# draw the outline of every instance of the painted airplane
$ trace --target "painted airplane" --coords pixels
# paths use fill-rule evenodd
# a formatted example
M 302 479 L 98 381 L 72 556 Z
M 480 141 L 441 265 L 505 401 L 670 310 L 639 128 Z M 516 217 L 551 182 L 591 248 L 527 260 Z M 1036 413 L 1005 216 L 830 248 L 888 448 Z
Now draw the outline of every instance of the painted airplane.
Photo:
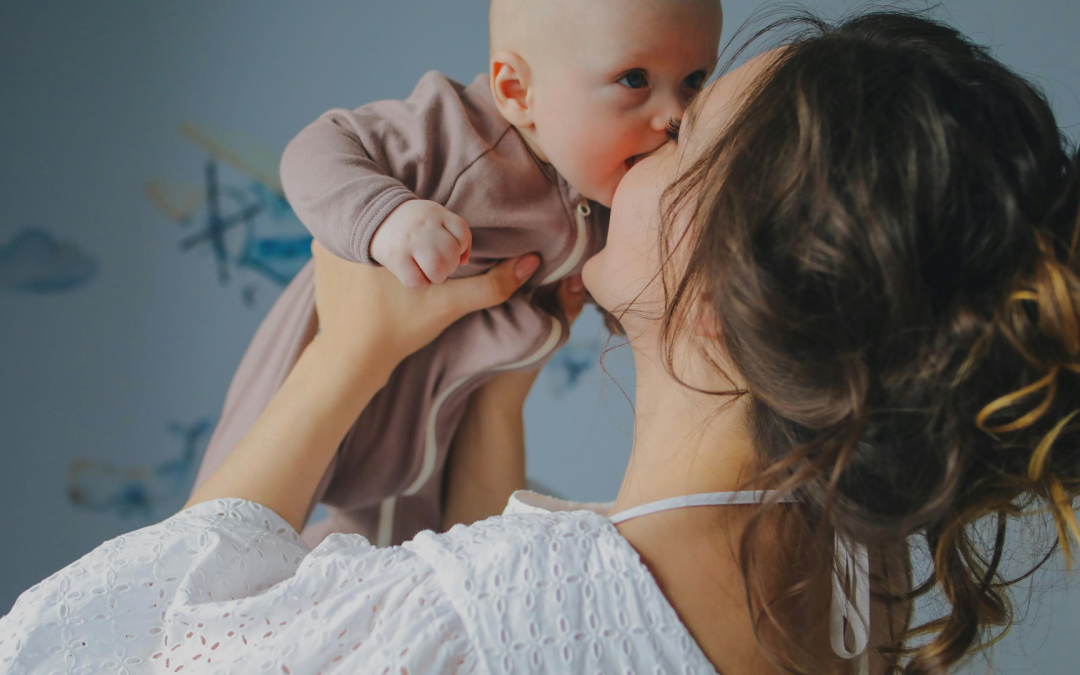
M 239 269 L 251 270 L 281 286 L 285 286 L 310 258 L 311 237 L 303 228 L 285 199 L 277 171 L 279 154 L 234 132 L 227 132 L 205 124 L 185 123 L 180 126 L 181 135 L 208 155 L 202 187 L 162 179 L 150 181 L 145 187 L 146 196 L 166 216 L 186 228 L 198 221 L 202 227 L 180 241 L 180 250 L 188 251 L 204 244 L 209 246 L 216 260 L 218 279 L 223 284 L 228 283 L 232 271 Z M 226 165 L 252 180 L 245 188 L 220 182 L 219 163 Z M 253 302 L 254 291 L 251 287 L 244 290 L 245 302 Z M 267 225 L 274 226 L 279 232 L 266 233 Z
M 188 491 L 194 480 L 198 465 L 214 427 L 214 420 L 202 419 L 188 425 L 172 422 L 168 430 L 182 441 L 182 450 L 178 455 L 154 465 L 119 467 L 107 462 L 84 459 L 71 462 L 68 468 L 67 495 L 69 502 L 79 507 L 98 512 L 111 512 L 123 518 L 138 517 L 149 519 L 155 517 L 157 507 L 174 507 L 180 505 L 172 503 Z

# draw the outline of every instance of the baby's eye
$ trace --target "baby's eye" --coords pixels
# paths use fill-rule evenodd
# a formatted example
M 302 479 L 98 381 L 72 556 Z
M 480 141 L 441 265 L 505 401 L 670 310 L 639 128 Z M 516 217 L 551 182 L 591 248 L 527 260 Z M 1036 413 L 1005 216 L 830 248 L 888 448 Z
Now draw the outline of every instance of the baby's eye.
M 665 130 L 668 140 L 673 143 L 678 143 L 679 132 L 681 125 L 681 117 L 673 117 L 670 118 Z
M 640 70 L 635 70 L 629 72 L 621 77 L 617 82 L 631 89 L 639 89 L 647 86 L 648 82 L 644 72 Z
M 699 90 L 702 88 L 707 77 L 707 73 L 704 71 L 698 71 L 688 76 L 684 81 L 685 86 L 694 90 Z

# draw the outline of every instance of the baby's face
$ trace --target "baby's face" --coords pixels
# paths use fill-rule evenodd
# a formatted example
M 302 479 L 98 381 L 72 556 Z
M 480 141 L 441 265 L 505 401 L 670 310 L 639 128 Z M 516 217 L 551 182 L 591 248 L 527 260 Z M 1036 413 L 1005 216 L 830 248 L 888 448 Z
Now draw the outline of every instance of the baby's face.
M 576 15 L 565 19 L 565 34 L 553 39 L 537 54 L 531 55 L 534 137 L 544 155 L 566 179 L 586 197 L 610 207 L 616 188 L 638 155 L 654 151 L 667 140 L 666 130 L 670 119 L 681 116 L 689 99 L 700 91 L 717 58 L 723 17 L 719 0 L 592 0 L 580 4 Z

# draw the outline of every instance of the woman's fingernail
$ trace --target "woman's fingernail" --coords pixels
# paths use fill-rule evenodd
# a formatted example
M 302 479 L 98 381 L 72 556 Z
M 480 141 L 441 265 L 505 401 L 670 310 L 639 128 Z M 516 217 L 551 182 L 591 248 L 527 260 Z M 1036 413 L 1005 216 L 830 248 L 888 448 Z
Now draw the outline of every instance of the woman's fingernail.
M 540 260 L 538 256 L 530 254 L 519 259 L 515 265 L 515 272 L 519 280 L 524 280 L 533 274 L 539 266 Z
M 584 288 L 583 280 L 580 274 L 578 275 L 574 275 L 568 278 L 567 282 L 568 290 L 575 293 L 581 292 Z

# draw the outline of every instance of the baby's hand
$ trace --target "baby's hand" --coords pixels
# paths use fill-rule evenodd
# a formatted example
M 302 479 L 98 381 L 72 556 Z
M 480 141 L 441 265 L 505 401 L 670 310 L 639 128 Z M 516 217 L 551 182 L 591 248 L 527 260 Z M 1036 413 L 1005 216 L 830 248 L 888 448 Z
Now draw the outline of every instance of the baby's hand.
M 441 284 L 458 266 L 468 263 L 471 246 L 471 232 L 465 221 L 436 202 L 421 200 L 410 200 L 396 207 L 377 229 L 370 243 L 370 254 L 373 259 L 387 268 L 408 288 L 415 291 L 423 291 L 433 284 Z

